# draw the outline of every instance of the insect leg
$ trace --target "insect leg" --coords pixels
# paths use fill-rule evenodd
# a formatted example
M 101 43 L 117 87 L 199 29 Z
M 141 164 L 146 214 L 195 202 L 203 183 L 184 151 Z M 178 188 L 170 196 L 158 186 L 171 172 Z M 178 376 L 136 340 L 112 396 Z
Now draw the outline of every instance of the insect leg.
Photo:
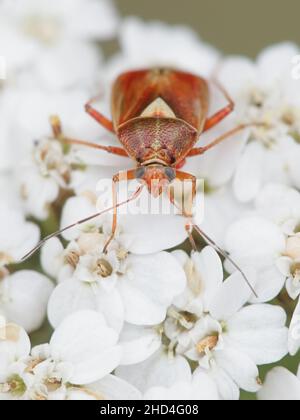
M 118 215 L 117 211 L 119 206 L 117 205 L 118 197 L 117 184 L 122 181 L 128 180 L 132 180 L 136 178 L 136 170 L 129 170 L 131 171 L 121 172 L 115 175 L 112 180 L 112 186 L 113 208 L 113 212 L 112 231 L 110 236 L 104 247 L 103 252 L 106 253 L 110 244 L 114 238 L 116 233 L 117 225 L 117 219 Z M 143 188 L 143 186 L 137 190 L 135 197 L 136 198 L 139 196 Z
M 171 202 L 175 207 L 181 211 L 183 216 L 187 218 L 187 222 L 185 228 L 187 232 L 189 239 L 193 249 L 197 252 L 197 247 L 195 241 L 193 237 L 193 226 L 192 217 L 193 219 L 192 210 L 192 206 L 194 202 L 196 196 L 197 180 L 194 176 L 187 173 L 176 171 L 176 179 L 177 179 L 183 182 L 187 182 L 192 183 L 192 190 L 190 206 L 186 212 L 186 206 L 184 194 L 185 190 L 183 190 L 182 207 L 181 207 L 175 202 L 174 191 L 174 186 L 171 185 L 169 191 L 169 198 Z
M 88 141 L 75 139 L 64 136 L 62 131 L 61 122 L 58 116 L 50 116 L 50 122 L 52 129 L 53 134 L 55 138 L 63 142 L 63 143 L 83 146 L 92 148 L 108 152 L 117 155 L 121 156 L 128 157 L 128 155 L 125 149 L 119 147 L 99 145 Z
M 228 102 L 228 105 L 223 108 L 206 120 L 203 131 L 204 132 L 210 129 L 219 123 L 224 119 L 231 113 L 233 112 L 235 105 L 234 101 L 233 100 L 230 96 L 226 89 L 222 86 L 218 80 L 214 79 L 213 81 L 214 83 L 223 94 Z
M 176 171 L 176 179 L 180 180 L 183 184 L 184 188 L 183 187 L 182 203 L 182 207 L 180 210 L 182 211 L 182 215 L 188 218 L 192 218 L 193 216 L 192 211 L 192 207 L 196 196 L 197 184 L 197 178 L 191 174 L 179 171 Z M 188 203 L 186 203 L 185 197 L 186 195 L 190 195 L 190 190 L 192 195 L 188 198 Z M 172 204 L 176 205 L 175 204 L 174 199 L 174 193 L 173 195 L 173 199 L 172 197 L 170 197 Z M 185 184 L 189 186 L 189 191 L 185 188 Z
M 260 127 L 265 127 L 265 123 L 251 123 L 249 124 L 242 124 L 231 130 L 218 137 L 212 142 L 206 146 L 192 149 L 188 154 L 187 157 L 191 157 L 204 154 L 205 153 L 209 150 L 221 143 L 225 140 L 229 138 L 243 130 L 250 127 L 257 127 L 262 126 Z
M 206 243 L 212 247 L 220 254 L 232 264 L 241 274 L 246 283 L 255 296 L 257 298 L 259 297 L 258 296 L 252 285 L 247 277 L 243 271 L 236 262 L 232 259 L 227 251 L 219 247 L 206 233 L 201 230 L 199 226 L 194 224 L 193 226 L 196 231 L 203 239 Z
M 182 168 L 186 163 L 186 159 L 181 160 L 176 166 L 176 170 L 177 168 L 178 170 Z
M 93 109 L 92 103 L 98 98 L 93 98 L 85 105 L 85 109 L 87 113 L 105 128 L 109 131 L 113 133 L 115 133 L 114 127 L 113 126 L 113 122 L 106 117 L 101 113 L 94 108 Z

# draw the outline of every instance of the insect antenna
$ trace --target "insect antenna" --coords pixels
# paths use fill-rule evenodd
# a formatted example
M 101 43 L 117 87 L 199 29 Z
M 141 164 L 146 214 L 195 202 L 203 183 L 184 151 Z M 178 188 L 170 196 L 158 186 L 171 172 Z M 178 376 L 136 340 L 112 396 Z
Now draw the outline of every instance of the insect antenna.
M 219 247 L 206 233 L 201 230 L 199 226 L 194 224 L 193 226 L 194 228 L 197 232 L 204 240 L 207 244 L 211 246 L 220 254 L 230 262 L 241 274 L 246 283 L 255 296 L 257 298 L 259 297 L 258 296 L 256 292 L 247 277 L 243 271 L 236 262 L 232 259 L 227 251 Z
M 76 222 L 64 228 L 49 235 L 43 239 L 30 251 L 19 261 L 24 262 L 37 252 L 45 243 L 51 239 L 59 236 L 63 233 L 72 228 L 76 227 L 80 225 L 96 218 L 115 209 L 127 204 L 133 201 L 138 198 L 142 191 L 145 186 L 140 186 L 130 198 L 109 208 L 108 208 Z

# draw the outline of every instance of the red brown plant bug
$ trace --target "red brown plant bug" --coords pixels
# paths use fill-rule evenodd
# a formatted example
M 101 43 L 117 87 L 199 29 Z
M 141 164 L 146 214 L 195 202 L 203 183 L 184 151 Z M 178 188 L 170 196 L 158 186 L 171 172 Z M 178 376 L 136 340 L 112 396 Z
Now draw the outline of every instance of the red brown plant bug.
M 153 197 L 160 196 L 174 180 L 187 181 L 192 184 L 192 197 L 195 198 L 196 190 L 196 177 L 180 170 L 184 165 L 187 158 L 203 154 L 226 139 L 251 125 L 242 124 L 218 137 L 205 147 L 194 147 L 202 134 L 219 123 L 234 110 L 234 103 L 224 88 L 217 81 L 216 84 L 229 103 L 213 115 L 208 117 L 210 95 L 208 82 L 203 78 L 181 71 L 165 68 L 155 68 L 128 72 L 119 75 L 112 88 L 112 122 L 92 106 L 93 100 L 86 104 L 85 109 L 95 120 L 108 130 L 116 135 L 123 147 L 104 146 L 85 141 L 68 138 L 63 135 L 58 117 L 51 117 L 51 123 L 54 136 L 66 143 L 91 147 L 132 159 L 136 165 L 135 169 L 127 171 L 124 179 L 124 173 L 116 174 L 113 178 L 113 204 L 111 208 L 95 214 L 46 237 L 31 251 L 24 258 L 25 260 L 35 252 L 49 239 L 59 235 L 67 230 L 97 217 L 108 211 L 113 211 L 112 233 L 104 248 L 105 253 L 110 243 L 114 237 L 117 226 L 117 211 L 119 207 L 137 198 L 145 185 Z M 223 250 L 197 226 L 190 221 L 187 224 L 187 230 L 193 245 L 192 231 L 193 227 L 203 239 L 225 257 L 240 271 L 251 290 L 256 295 L 249 281 L 243 272 L 227 253 Z M 116 184 L 125 179 L 129 180 L 138 179 L 142 185 L 128 200 L 118 204 Z M 191 214 L 183 214 L 186 218 L 192 218 Z M 175 204 L 171 194 L 169 199 Z

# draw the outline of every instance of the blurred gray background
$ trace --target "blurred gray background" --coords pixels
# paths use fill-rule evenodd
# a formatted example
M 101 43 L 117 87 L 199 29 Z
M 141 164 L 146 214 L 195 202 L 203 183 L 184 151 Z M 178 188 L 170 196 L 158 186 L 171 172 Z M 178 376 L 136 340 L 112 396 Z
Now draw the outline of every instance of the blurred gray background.
M 300 43 L 300 0 L 178 0 L 114 0 L 123 15 L 136 15 L 145 19 L 157 19 L 174 24 L 179 23 L 188 25 L 195 29 L 204 40 L 211 43 L 225 53 L 230 54 L 242 54 L 255 57 L 261 49 L 273 43 L 290 40 Z

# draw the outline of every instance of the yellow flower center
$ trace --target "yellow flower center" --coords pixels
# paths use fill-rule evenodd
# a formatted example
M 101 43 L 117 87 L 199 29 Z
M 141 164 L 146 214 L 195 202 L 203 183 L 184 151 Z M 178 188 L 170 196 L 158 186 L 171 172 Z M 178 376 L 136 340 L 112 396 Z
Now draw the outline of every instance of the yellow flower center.
M 113 269 L 111 265 L 108 261 L 103 258 L 102 258 L 97 261 L 97 268 L 96 270 L 98 275 L 104 278 L 111 276 L 112 272 L 113 274 Z
M 59 20 L 53 16 L 44 16 L 32 15 L 26 19 L 23 23 L 23 31 L 26 35 L 34 38 L 46 44 L 50 44 L 54 42 L 59 37 L 61 30 L 61 24 Z
M 210 351 L 214 349 L 218 343 L 219 337 L 218 335 L 210 335 L 212 336 L 208 336 L 201 340 L 196 346 L 197 350 L 200 354 L 204 353 L 208 350 Z

